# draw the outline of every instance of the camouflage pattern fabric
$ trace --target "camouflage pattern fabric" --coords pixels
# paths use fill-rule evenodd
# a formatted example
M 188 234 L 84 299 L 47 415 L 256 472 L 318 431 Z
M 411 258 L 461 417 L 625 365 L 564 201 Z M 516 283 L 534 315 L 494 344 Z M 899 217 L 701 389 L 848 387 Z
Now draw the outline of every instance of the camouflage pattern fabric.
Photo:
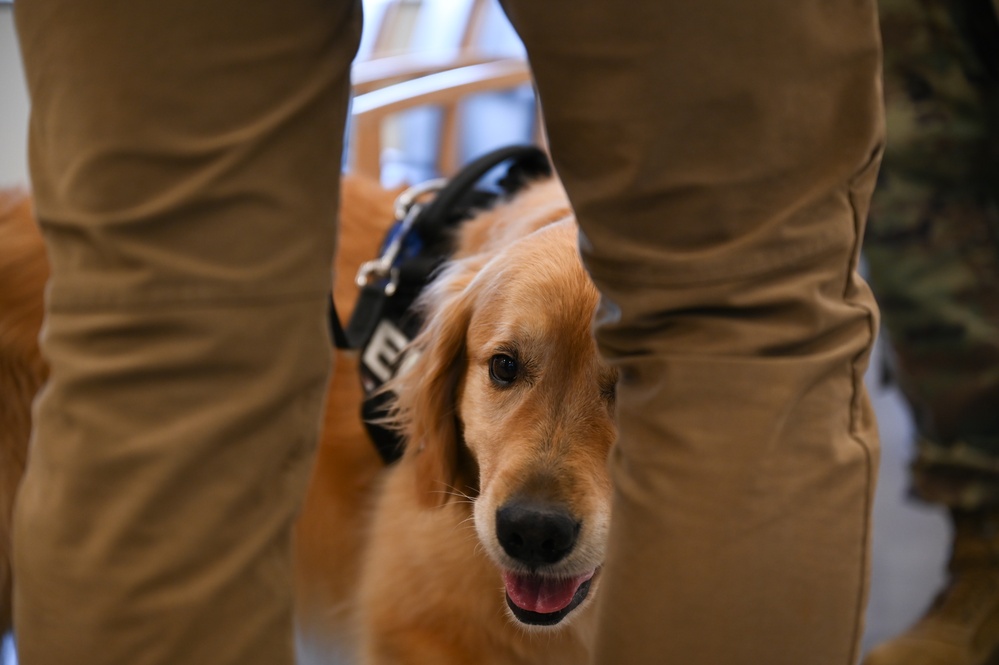
M 888 140 L 879 185 L 873 200 L 864 251 L 894 353 L 895 374 L 916 415 L 920 441 L 913 469 L 914 493 L 928 500 L 967 510 L 999 504 L 999 27 L 993 0 L 881 0 L 881 14 L 884 45 Z

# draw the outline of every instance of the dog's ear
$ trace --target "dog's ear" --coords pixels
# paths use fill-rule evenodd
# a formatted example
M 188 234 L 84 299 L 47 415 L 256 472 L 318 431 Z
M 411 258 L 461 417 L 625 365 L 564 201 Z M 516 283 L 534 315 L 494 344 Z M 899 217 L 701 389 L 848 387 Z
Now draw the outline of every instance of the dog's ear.
M 386 386 L 394 395 L 391 411 L 391 423 L 400 430 L 406 442 L 405 456 L 417 468 L 417 488 L 421 502 L 429 506 L 441 505 L 457 492 L 464 491 L 470 479 L 463 477 L 463 455 L 458 407 L 458 392 L 467 365 L 466 334 L 471 317 L 475 286 L 472 281 L 484 262 L 480 257 L 470 257 L 452 263 L 427 289 L 417 304 L 424 317 L 424 326 L 408 350 L 416 356 L 406 369 Z

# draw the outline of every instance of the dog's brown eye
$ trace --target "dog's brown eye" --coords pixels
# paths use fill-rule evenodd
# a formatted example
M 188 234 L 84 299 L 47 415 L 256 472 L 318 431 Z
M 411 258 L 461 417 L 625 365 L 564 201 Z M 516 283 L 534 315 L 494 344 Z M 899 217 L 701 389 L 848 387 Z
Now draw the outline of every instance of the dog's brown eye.
M 508 355 L 502 354 L 497 354 L 492 357 L 490 361 L 489 370 L 490 376 L 493 381 L 502 386 L 509 386 L 517 379 L 519 368 L 517 360 Z

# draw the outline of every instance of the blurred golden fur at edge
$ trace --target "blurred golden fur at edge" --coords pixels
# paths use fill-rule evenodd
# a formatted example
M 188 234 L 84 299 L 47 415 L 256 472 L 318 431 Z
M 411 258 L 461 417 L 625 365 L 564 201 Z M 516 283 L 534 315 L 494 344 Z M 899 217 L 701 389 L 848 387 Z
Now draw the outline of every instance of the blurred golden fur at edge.
M 43 317 L 43 289 L 48 276 L 48 265 L 40 233 L 34 223 L 30 198 L 24 190 L 0 191 L 0 595 L 0 634 L 10 627 L 11 617 L 10 534 L 14 495 L 24 470 L 31 425 L 30 404 L 47 376 L 47 369 L 41 357 L 37 340 Z
M 610 483 L 605 460 L 615 435 L 613 405 L 614 372 L 600 360 L 589 329 L 599 299 L 578 258 L 575 223 L 559 183 L 553 179 L 533 185 L 516 198 L 461 225 L 456 255 L 420 300 L 427 323 L 414 344 L 420 355 L 392 387 L 399 396 L 393 416 L 408 441 L 402 460 L 384 468 L 359 421 L 361 397 L 355 354 L 337 353 L 314 473 L 295 532 L 299 639 L 305 662 L 415 663 L 576 663 L 585 661 L 609 518 Z M 30 401 L 46 376 L 37 345 L 47 264 L 26 193 L 9 191 L 0 198 L 0 479 L 0 574 L 3 626 L 10 624 L 9 529 L 12 498 L 23 467 L 30 423 Z M 362 261 L 372 258 L 392 218 L 393 194 L 370 182 L 347 176 L 342 189 L 341 227 L 334 292 L 341 316 L 352 310 L 356 294 L 352 279 Z M 501 514 L 554 516 L 568 530 L 556 553 L 510 545 L 509 525 L 497 526 Z

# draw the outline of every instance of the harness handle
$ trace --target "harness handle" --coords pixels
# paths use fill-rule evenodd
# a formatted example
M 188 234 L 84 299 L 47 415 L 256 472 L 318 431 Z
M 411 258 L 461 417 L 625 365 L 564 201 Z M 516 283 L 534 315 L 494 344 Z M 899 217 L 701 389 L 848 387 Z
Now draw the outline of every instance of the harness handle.
M 426 237 L 438 237 L 447 229 L 447 222 L 453 210 L 464 196 L 487 174 L 497 166 L 507 161 L 515 161 L 504 179 L 499 182 L 506 194 L 513 194 L 531 180 L 552 175 L 552 167 L 546 154 L 539 148 L 533 145 L 513 145 L 497 149 L 474 160 L 462 168 L 419 214 L 414 223 L 415 230 Z
M 552 167 L 545 152 L 533 145 L 511 145 L 492 151 L 470 162 L 449 180 L 437 179 L 415 186 L 402 195 L 396 205 L 397 227 L 390 232 L 389 240 L 378 258 L 364 264 L 356 279 L 361 290 L 348 326 L 344 327 L 338 315 L 331 295 L 329 309 L 330 326 L 336 348 L 343 350 L 357 350 L 366 346 L 384 314 L 384 310 L 402 282 L 417 283 L 420 288 L 444 255 L 415 257 L 404 260 L 399 251 L 409 234 L 417 235 L 426 249 L 433 249 L 446 239 L 450 229 L 464 219 L 461 208 L 482 178 L 499 165 L 512 160 L 507 173 L 498 183 L 503 193 L 511 195 L 533 180 L 552 175 Z M 428 203 L 419 203 L 416 199 L 437 191 Z

